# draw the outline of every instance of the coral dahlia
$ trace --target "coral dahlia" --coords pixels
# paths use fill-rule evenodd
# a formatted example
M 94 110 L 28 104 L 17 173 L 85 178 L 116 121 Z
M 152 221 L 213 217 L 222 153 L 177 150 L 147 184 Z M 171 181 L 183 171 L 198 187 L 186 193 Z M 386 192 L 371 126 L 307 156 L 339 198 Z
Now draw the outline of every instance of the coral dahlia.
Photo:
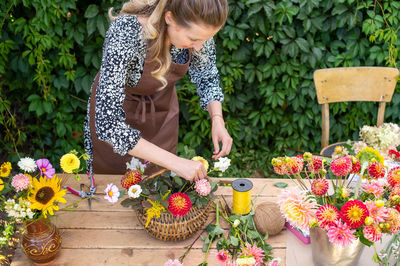
M 354 235 L 352 234 L 357 230 L 352 230 L 347 224 L 343 224 L 339 219 L 335 226 L 331 226 L 328 231 L 327 233 L 330 242 L 336 245 L 341 245 L 339 246 L 345 247 L 350 244 L 352 243 L 352 241 L 356 239 Z
M 196 191 L 197 191 L 199 195 L 206 196 L 211 193 L 211 184 L 205 179 L 200 179 L 202 180 L 197 180 L 194 187 Z
M 330 169 L 335 176 L 345 176 L 351 172 L 352 170 L 353 165 L 351 160 L 349 157 L 345 156 L 344 157 L 340 157 L 332 161 Z
M 371 224 L 373 225 L 366 226 L 364 227 L 363 232 L 365 238 L 372 242 L 375 242 L 381 239 L 382 235 L 382 231 L 381 230 L 377 224 Z
M 169 206 L 168 209 L 171 213 L 172 215 L 177 216 L 183 216 L 187 214 L 191 208 L 192 204 L 190 199 L 186 194 L 179 192 L 172 194 L 168 199 Z
M 314 194 L 320 196 L 325 195 L 328 190 L 329 186 L 328 182 L 326 179 L 322 178 L 318 178 L 313 181 L 311 185 L 311 189 Z
M 289 174 L 296 174 L 301 172 L 303 168 L 304 164 L 302 158 L 298 157 L 286 157 L 285 160 L 286 166 L 288 169 Z
M 350 155 L 345 156 L 349 158 L 350 158 L 350 159 L 352 163 L 352 168 L 351 173 L 359 173 L 361 169 L 361 164 L 359 160 L 354 156 Z
M 390 227 L 389 226 L 389 230 L 392 234 L 396 234 L 400 229 L 400 215 L 399 211 L 392 208 L 389 208 L 388 210 L 389 218 L 387 221 Z
M 322 167 L 322 159 L 319 157 L 312 157 L 310 162 L 308 163 L 307 167 L 310 172 L 314 172 L 317 173 L 321 171 Z
M 123 188 L 128 189 L 132 186 L 137 184 L 141 182 L 142 180 L 142 176 L 140 171 L 138 170 L 128 170 L 125 174 L 121 180 L 121 184 Z
M 375 162 L 370 163 L 368 167 L 368 172 L 369 176 L 376 179 L 381 178 L 383 178 L 385 175 L 385 169 L 381 163 L 375 161 Z
M 346 202 L 341 209 L 340 215 L 342 220 L 351 228 L 357 228 L 363 225 L 366 217 L 369 216 L 369 212 L 367 208 L 364 203 L 358 200 L 351 200 L 347 202 Z
M 375 202 L 371 201 L 366 201 L 365 204 L 369 212 L 369 217 L 373 218 L 374 222 L 378 224 L 378 223 L 385 222 L 389 217 L 388 210 L 389 209 L 383 206 L 377 206 L 377 204 Z
M 317 210 L 316 215 L 319 224 L 321 228 L 323 228 L 333 226 L 336 224 L 340 217 L 340 214 L 338 209 L 334 206 L 327 204 L 322 206 Z
M 260 248 L 255 245 L 257 244 L 253 244 L 253 246 L 252 246 L 248 243 L 247 242 L 245 247 L 242 246 L 241 248 L 241 252 L 239 257 L 251 256 L 252 257 L 256 260 L 256 264 L 258 265 L 262 265 L 265 255 L 263 249 Z
M 389 184 L 393 187 L 395 187 L 396 184 L 400 183 L 400 167 L 393 167 L 389 172 L 387 176 L 387 180 Z
M 364 192 L 373 194 L 376 199 L 380 198 L 384 193 L 384 188 L 378 184 L 379 183 L 375 181 L 377 180 L 370 180 L 372 181 L 366 180 L 366 184 L 365 182 L 362 186 L 362 189 Z
M 283 161 L 283 158 L 281 157 L 277 158 L 273 158 L 271 162 L 272 166 L 273 164 L 274 172 L 279 175 L 284 175 L 288 173 L 288 170 L 286 166 Z

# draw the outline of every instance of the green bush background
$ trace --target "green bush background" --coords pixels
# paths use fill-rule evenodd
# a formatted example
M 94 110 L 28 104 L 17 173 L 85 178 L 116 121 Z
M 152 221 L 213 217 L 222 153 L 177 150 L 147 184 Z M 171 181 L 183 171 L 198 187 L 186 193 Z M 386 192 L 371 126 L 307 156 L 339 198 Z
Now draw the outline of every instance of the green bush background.
M 216 36 L 218 66 L 225 95 L 224 112 L 228 129 L 234 140 L 234 145 L 230 156 L 233 165 L 225 175 L 246 177 L 270 175 L 270 157 L 292 152 L 284 147 L 319 153 L 321 133 L 320 107 L 317 102 L 312 77 L 314 70 L 321 68 L 347 66 L 396 66 L 399 33 L 400 1 L 312 0 L 308 1 L 292 0 L 271 1 L 261 0 L 230 0 L 230 15 L 225 26 Z M 0 162 L 7 160 L 16 162 L 20 156 L 47 157 L 56 165 L 60 156 L 74 148 L 83 152 L 83 123 L 86 112 L 86 105 L 92 81 L 100 66 L 103 40 L 109 24 L 107 10 L 111 7 L 120 8 L 123 1 L 109 0 L 87 1 L 61 0 L 9 0 L 0 2 L 0 117 L 1 121 Z M 198 154 L 210 159 L 212 147 L 208 113 L 201 110 L 194 86 L 185 78 L 177 85 L 181 108 L 180 149 L 185 145 L 195 148 Z M 358 129 L 364 124 L 372 125 L 376 123 L 377 106 L 373 104 L 343 103 L 331 105 L 331 142 L 347 139 L 358 139 Z M 391 103 L 387 105 L 385 122 L 400 123 L 400 95 L 398 86 Z

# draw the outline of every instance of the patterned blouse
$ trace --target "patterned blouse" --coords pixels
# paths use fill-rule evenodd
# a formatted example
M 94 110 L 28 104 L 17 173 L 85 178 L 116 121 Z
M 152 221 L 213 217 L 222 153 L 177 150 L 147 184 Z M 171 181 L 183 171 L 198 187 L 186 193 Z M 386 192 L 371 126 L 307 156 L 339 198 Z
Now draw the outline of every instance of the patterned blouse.
M 125 83 L 131 87 L 136 87 L 142 75 L 146 53 L 146 43 L 143 39 L 142 27 L 135 15 L 121 15 L 112 22 L 107 32 L 103 48 L 103 55 L 98 86 L 96 96 L 95 114 L 97 119 L 95 125 L 96 132 L 99 139 L 112 145 L 115 152 L 123 156 L 134 147 L 141 137 L 140 131 L 125 123 L 125 114 L 123 108 Z M 205 111 L 208 103 L 214 100 L 222 102 L 224 97 L 220 88 L 218 71 L 216 67 L 216 56 L 214 42 L 212 38 L 205 42 L 199 52 L 193 52 L 188 72 L 190 77 L 190 81 L 196 84 L 198 94 L 200 98 L 200 105 Z M 87 170 L 91 171 L 92 157 L 92 146 L 89 123 L 89 113 L 90 107 L 88 103 L 87 115 L 84 123 L 85 149 L 89 157 Z M 179 49 L 173 46 L 170 51 L 172 61 L 182 65 L 188 61 L 188 49 Z

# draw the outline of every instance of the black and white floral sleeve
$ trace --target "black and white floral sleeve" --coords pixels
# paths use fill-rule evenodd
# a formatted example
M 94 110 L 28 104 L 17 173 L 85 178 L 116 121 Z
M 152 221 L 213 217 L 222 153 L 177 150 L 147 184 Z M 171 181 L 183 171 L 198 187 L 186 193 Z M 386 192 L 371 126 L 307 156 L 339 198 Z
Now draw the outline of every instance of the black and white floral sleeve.
M 216 65 L 216 55 L 215 46 L 213 38 L 211 38 L 204 43 L 200 51 L 192 53 L 192 58 L 190 63 L 188 72 L 190 77 L 191 82 L 196 83 L 197 87 L 197 92 L 200 97 L 200 104 L 203 109 L 207 111 L 207 106 L 209 102 L 216 100 L 222 102 L 224 98 L 222 91 L 219 85 L 219 76 L 218 71 Z
M 95 111 L 96 119 L 95 123 L 96 133 L 99 139 L 108 143 L 112 146 L 115 152 L 121 155 L 125 155 L 130 150 L 134 147 L 140 138 L 140 131 L 132 128 L 125 122 L 125 113 L 123 109 L 123 104 L 125 97 L 124 93 L 127 76 L 127 71 L 129 63 L 142 53 L 143 46 L 141 39 L 141 27 L 137 19 L 132 19 L 132 16 L 120 16 L 112 22 L 108 31 L 104 44 L 100 78 L 96 93 L 96 104 Z M 138 73 L 139 77 L 142 74 Z

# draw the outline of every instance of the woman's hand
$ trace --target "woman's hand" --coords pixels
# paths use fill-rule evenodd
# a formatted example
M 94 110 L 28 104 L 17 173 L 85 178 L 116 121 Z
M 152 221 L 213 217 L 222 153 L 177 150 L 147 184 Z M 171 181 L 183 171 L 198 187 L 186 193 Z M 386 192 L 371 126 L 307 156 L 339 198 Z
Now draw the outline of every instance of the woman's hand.
M 207 172 L 203 165 L 200 161 L 195 161 L 182 158 L 178 157 L 178 161 L 174 164 L 174 169 L 170 169 L 178 175 L 185 179 L 190 181 L 194 181 L 202 179 L 207 178 Z
M 216 116 L 212 116 L 212 139 L 214 147 L 214 150 L 212 158 L 215 159 L 228 155 L 230 153 L 232 145 L 232 139 L 225 127 L 224 119 L 223 119 L 222 115 L 214 115 Z M 222 146 L 220 150 L 220 147 L 220 142 L 222 142 Z

